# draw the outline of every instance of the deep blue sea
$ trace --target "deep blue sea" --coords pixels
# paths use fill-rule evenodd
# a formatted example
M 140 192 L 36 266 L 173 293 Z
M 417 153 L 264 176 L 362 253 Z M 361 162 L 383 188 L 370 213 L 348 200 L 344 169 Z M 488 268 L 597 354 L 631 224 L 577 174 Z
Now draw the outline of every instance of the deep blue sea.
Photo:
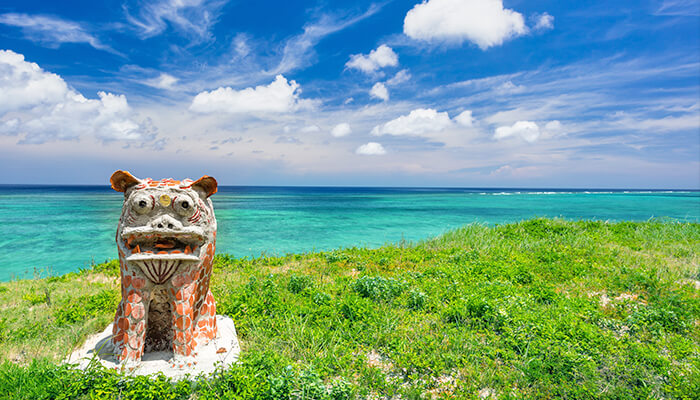
M 277 255 L 354 246 L 376 247 L 389 242 L 422 240 L 468 223 L 500 224 L 536 217 L 561 217 L 569 219 L 624 220 L 642 221 L 652 218 L 665 218 L 679 221 L 700 222 L 700 191 L 503 189 L 371 188 L 309 187 L 219 187 L 219 192 L 212 197 L 218 222 L 217 251 L 240 257 L 266 254 Z M 114 238 L 123 196 L 106 186 L 28 186 L 0 185 L 0 281 L 73 271 L 116 257 Z

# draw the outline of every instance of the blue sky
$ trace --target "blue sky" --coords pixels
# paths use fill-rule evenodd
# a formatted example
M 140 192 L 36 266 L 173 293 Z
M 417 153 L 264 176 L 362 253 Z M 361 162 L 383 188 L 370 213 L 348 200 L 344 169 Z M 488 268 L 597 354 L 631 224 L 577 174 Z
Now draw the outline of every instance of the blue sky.
M 616 1 L 530 1 L 462 0 L 322 2 L 274 1 L 260 2 L 184 0 L 148 1 L 8 1 L 0 7 L 0 183 L 51 183 L 104 184 L 115 169 L 127 169 L 142 177 L 197 177 L 206 173 L 229 185 L 357 185 L 376 186 L 700 188 L 700 3 L 692 0 Z

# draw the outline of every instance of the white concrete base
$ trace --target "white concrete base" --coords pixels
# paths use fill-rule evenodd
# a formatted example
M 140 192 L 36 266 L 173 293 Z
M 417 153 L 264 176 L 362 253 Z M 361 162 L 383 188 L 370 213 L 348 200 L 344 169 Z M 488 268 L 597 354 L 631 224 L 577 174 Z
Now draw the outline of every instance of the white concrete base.
M 240 352 L 240 348 L 233 320 L 228 317 L 217 315 L 218 336 L 206 345 L 198 347 L 196 356 L 190 359 L 194 361 L 190 367 L 183 365 L 182 369 L 178 365 L 172 366 L 172 352 L 161 351 L 143 354 L 142 360 L 139 364 L 127 365 L 120 364 L 113 354 L 111 342 L 112 332 L 112 323 L 101 333 L 89 337 L 81 348 L 72 353 L 65 362 L 78 365 L 80 369 L 85 369 L 94 358 L 107 368 L 120 370 L 124 373 L 138 375 L 148 375 L 162 372 L 165 376 L 177 379 L 183 378 L 187 375 L 195 376 L 201 374 L 208 374 L 212 372 L 219 366 L 227 367 L 237 361 Z

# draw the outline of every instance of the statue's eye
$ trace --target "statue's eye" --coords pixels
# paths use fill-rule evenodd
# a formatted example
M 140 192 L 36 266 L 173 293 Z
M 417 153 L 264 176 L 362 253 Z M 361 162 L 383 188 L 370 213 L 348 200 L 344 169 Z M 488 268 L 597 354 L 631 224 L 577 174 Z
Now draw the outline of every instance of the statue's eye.
M 177 197 L 175 209 L 177 213 L 184 217 L 188 217 L 192 216 L 195 211 L 196 207 L 194 205 L 194 201 L 188 196 L 183 194 Z
M 137 195 L 132 201 L 132 208 L 136 213 L 141 214 L 146 214 L 151 210 L 152 206 L 152 200 L 147 197 L 143 195 Z

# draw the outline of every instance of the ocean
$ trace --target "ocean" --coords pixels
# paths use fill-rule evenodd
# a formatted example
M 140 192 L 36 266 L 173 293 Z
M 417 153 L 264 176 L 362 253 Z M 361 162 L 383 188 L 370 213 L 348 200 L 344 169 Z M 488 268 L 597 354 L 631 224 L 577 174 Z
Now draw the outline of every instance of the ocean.
M 403 240 L 416 241 L 434 236 L 466 224 L 477 223 L 492 225 L 518 221 L 535 217 L 560 217 L 573 220 L 586 219 L 617 221 L 625 220 L 642 221 L 654 218 L 688 222 L 700 222 L 700 191 L 515 189 L 304 187 L 221 187 L 212 198 L 218 222 L 217 252 L 237 256 L 278 255 L 356 246 L 374 247 Z M 0 281 L 66 273 L 117 257 L 114 237 L 124 195 L 104 186 L 36 186 L 0 185 Z

